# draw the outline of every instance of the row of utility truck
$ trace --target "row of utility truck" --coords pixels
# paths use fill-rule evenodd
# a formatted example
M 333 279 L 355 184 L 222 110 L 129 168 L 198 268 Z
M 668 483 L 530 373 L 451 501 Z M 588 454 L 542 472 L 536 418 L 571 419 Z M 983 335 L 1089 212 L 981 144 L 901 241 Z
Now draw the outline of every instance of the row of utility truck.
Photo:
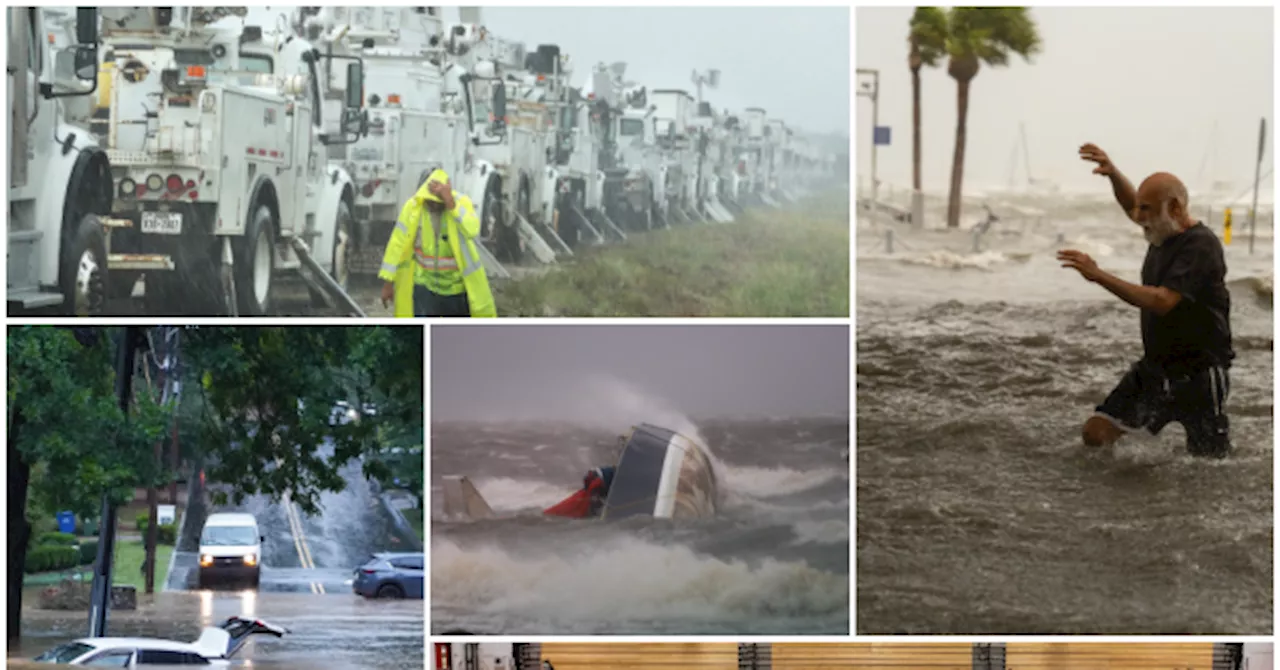
M 757 107 L 729 114 L 700 99 L 703 84 L 715 85 L 719 72 L 695 76 L 698 97 L 682 90 L 650 89 L 627 80 L 625 63 L 592 65 L 582 70 L 555 45 L 526 46 L 488 33 L 476 8 L 459 8 L 459 21 L 446 23 L 440 7 L 293 7 L 256 24 L 244 7 L 77 8 L 72 15 L 49 8 L 9 7 L 9 311 L 48 310 L 77 315 L 101 315 L 114 300 L 140 298 L 148 315 L 265 315 L 275 313 L 282 285 L 304 286 L 318 307 L 353 315 L 363 314 L 348 292 L 354 278 L 373 276 L 401 207 L 435 168 L 444 168 L 477 206 L 488 272 L 501 279 L 511 264 L 555 263 L 585 246 L 626 240 L 628 234 L 695 222 L 730 223 L 749 206 L 776 206 L 840 181 L 848 149 L 820 146 Z

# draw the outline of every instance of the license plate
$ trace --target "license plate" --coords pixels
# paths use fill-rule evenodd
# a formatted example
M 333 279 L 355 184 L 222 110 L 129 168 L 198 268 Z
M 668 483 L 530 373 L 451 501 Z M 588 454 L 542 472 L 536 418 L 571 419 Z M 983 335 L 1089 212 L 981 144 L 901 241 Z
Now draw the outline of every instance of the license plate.
M 155 234 L 178 235 L 182 233 L 182 214 L 175 212 L 143 212 L 141 218 L 141 231 L 145 234 Z

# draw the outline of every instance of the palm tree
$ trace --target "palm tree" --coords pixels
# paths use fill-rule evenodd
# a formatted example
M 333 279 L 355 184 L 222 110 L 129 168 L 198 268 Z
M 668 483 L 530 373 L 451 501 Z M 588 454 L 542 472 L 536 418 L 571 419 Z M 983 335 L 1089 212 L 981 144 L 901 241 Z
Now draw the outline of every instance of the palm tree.
M 919 74 L 922 66 L 936 67 L 946 54 L 947 40 L 947 15 L 942 9 L 935 7 L 917 7 L 909 22 L 909 37 L 910 51 L 908 61 L 912 76 L 913 112 L 913 189 L 918 192 L 922 190 L 921 165 L 921 86 Z
M 1025 7 L 957 7 L 950 10 L 947 17 L 947 52 L 949 56 L 948 73 L 958 83 L 958 111 L 956 135 L 947 217 L 947 227 L 959 227 L 967 117 L 970 83 L 977 74 L 982 63 L 995 67 L 1007 66 L 1011 54 L 1015 54 L 1030 62 L 1032 56 L 1040 51 L 1041 41 L 1036 24 Z

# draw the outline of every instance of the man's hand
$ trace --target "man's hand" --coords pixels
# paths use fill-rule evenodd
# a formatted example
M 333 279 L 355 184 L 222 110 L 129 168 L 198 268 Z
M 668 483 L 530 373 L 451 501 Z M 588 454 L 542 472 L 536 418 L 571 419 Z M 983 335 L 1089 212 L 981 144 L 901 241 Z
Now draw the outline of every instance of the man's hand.
M 390 306 L 394 299 L 395 287 L 393 282 L 384 282 L 381 292 L 381 300 L 384 307 Z
M 1088 254 L 1075 250 L 1063 250 L 1058 252 L 1057 259 L 1062 263 L 1062 267 L 1072 268 L 1078 271 L 1082 277 L 1091 282 L 1097 282 L 1102 273 L 1096 263 Z
M 1084 160 L 1095 162 L 1098 166 L 1093 170 L 1093 174 L 1097 174 L 1109 177 L 1118 172 L 1106 153 L 1094 144 L 1090 143 L 1086 143 L 1080 147 L 1079 152 L 1080 157 Z
M 451 186 L 446 182 L 440 182 L 431 182 L 428 187 L 429 192 L 441 199 L 444 205 L 447 210 L 453 210 L 455 206 Z

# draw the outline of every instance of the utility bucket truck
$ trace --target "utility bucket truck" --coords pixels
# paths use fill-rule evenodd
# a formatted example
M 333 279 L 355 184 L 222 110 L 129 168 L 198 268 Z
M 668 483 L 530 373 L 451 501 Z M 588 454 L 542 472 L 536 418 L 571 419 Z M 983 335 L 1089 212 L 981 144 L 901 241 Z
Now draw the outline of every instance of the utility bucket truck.
M 609 65 L 597 65 L 593 72 L 593 115 L 598 115 L 601 140 L 599 166 L 603 174 L 602 203 L 605 213 L 624 228 L 637 231 L 649 230 L 668 225 L 666 205 L 666 166 L 657 143 L 653 114 L 657 107 L 649 104 L 649 94 L 646 88 L 624 79 L 626 63 L 618 62 Z
M 354 198 L 352 180 L 344 170 L 325 164 L 325 146 L 352 142 L 367 131 L 361 96 L 364 67 L 358 59 L 345 59 L 341 77 L 334 76 L 333 55 L 323 54 L 305 40 L 237 20 L 248 12 L 242 7 L 110 8 L 104 11 L 104 59 L 112 65 L 103 126 L 115 178 L 116 215 L 132 223 L 116 234 L 117 243 L 143 260 L 111 263 L 122 293 L 144 272 L 147 312 L 262 316 L 275 312 L 276 283 L 283 278 L 305 281 L 314 301 L 356 316 L 363 313 L 347 293 Z
M 703 212 L 712 220 L 719 223 L 731 223 L 735 218 L 720 202 L 721 179 L 719 170 L 722 160 L 724 130 L 721 126 L 722 120 L 714 111 L 711 104 L 705 101 L 699 104 L 698 115 L 691 123 L 691 132 L 694 138 L 696 161 L 696 195 L 695 208 Z
M 11 106 L 8 127 L 8 193 L 7 304 L 10 315 L 28 310 L 52 310 L 75 316 L 98 316 L 106 310 L 110 229 L 123 223 L 109 218 L 114 194 L 110 160 L 88 130 L 65 122 L 65 103 L 94 94 L 98 77 L 98 21 L 96 8 L 78 8 L 75 15 L 74 40 L 64 40 L 62 49 L 54 49 L 59 40 L 39 7 L 8 7 L 7 12 L 8 44 L 7 94 Z
M 653 91 L 654 119 L 658 146 L 662 149 L 664 162 L 667 167 L 665 181 L 670 211 L 674 212 L 681 218 L 690 223 L 704 221 L 703 217 L 692 208 L 696 198 L 697 178 L 696 148 L 691 135 L 691 121 L 694 111 L 694 98 L 683 90 L 665 89 Z
M 555 138 L 548 173 L 550 177 L 546 207 L 550 214 L 553 230 L 573 248 L 585 242 L 603 244 L 610 238 L 625 241 L 627 236 L 604 209 L 602 204 L 606 176 L 600 167 L 602 145 L 606 139 L 601 116 L 593 107 L 594 98 L 584 95 L 582 90 L 571 86 L 572 66 L 568 56 L 558 54 L 558 48 L 553 45 L 540 45 L 535 58 L 530 58 L 530 68 L 546 82 L 555 116 Z
M 328 161 L 351 175 L 355 188 L 354 214 L 357 230 L 352 270 L 359 274 L 376 276 L 388 241 L 404 204 L 415 195 L 434 169 L 447 171 L 456 190 L 466 193 L 464 166 L 469 159 L 469 130 L 461 98 L 445 94 L 442 8 L 385 6 L 349 8 L 337 7 L 307 8 L 297 14 L 294 26 L 296 34 L 318 44 L 334 56 L 360 58 L 364 66 L 364 96 L 369 115 L 369 133 L 352 143 L 329 146 Z M 483 245 L 478 245 L 488 274 L 498 278 L 511 276 Z
M 554 137 L 553 121 L 545 105 L 530 98 L 540 94 L 525 75 L 526 51 L 522 44 L 497 38 L 476 22 L 452 24 L 445 30 L 444 45 L 450 60 L 446 70 L 451 93 L 462 99 L 469 128 L 472 158 L 464 168 L 466 177 L 460 184 L 479 210 L 483 240 L 492 247 L 500 261 L 521 262 L 529 253 L 542 263 L 555 263 L 558 254 L 568 254 L 568 247 L 561 239 L 549 244 L 548 238 L 554 239 L 554 232 L 549 227 L 539 230 L 549 150 Z

